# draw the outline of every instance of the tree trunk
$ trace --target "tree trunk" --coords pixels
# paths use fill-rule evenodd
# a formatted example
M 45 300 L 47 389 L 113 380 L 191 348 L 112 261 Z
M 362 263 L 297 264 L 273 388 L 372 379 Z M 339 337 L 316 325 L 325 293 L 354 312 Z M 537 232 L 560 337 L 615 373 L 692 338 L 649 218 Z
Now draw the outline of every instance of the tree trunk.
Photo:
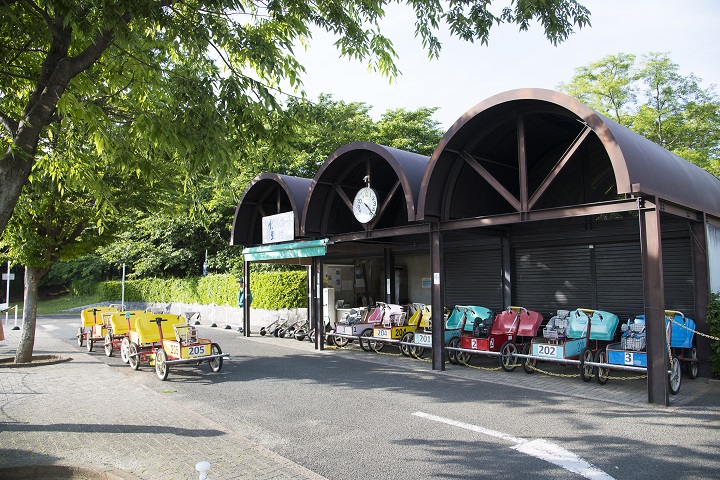
M 25 267 L 25 279 L 24 283 L 25 287 L 24 298 L 22 333 L 15 357 L 15 363 L 31 363 L 34 345 L 36 326 L 36 319 L 38 292 L 38 284 L 41 278 L 46 274 L 49 269 L 47 268 Z
M 16 154 L 12 150 L 14 146 L 9 146 L 0 161 L 0 189 L 0 234 L 3 232 L 12 215 L 13 211 L 24 186 L 28 179 L 31 169 L 32 161 L 24 160 L 21 156 Z

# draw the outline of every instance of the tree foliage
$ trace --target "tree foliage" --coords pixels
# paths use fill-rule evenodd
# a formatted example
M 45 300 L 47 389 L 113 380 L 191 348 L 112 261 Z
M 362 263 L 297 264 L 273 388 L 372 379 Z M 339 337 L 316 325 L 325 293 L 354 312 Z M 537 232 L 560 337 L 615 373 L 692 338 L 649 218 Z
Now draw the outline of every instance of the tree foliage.
M 293 48 L 309 45 L 313 27 L 334 33 L 341 55 L 369 62 L 371 68 L 391 77 L 397 74 L 393 44 L 378 28 L 388 0 L 364 0 L 301 2 L 293 0 L 275 0 L 260 3 L 248 0 L 97 0 L 90 2 L 55 0 L 1 0 L 0 5 L 0 138 L 3 144 L 0 173 L 0 233 L 5 227 L 40 152 L 52 148 L 51 125 L 58 125 L 65 131 L 86 130 L 97 153 L 126 172 L 159 181 L 164 178 L 156 173 L 157 164 L 172 163 L 180 166 L 185 185 L 194 182 L 194 175 L 227 173 L 235 157 L 248 158 L 260 138 L 284 142 L 284 131 L 268 131 L 268 116 L 278 109 L 278 85 L 287 80 L 292 88 L 300 87 L 303 69 L 293 55 Z M 511 22 L 524 29 L 537 20 L 553 44 L 566 39 L 575 27 L 589 25 L 589 11 L 575 0 L 513 0 L 496 14 L 491 12 L 491 2 L 484 0 L 443 3 L 432 0 L 414 0 L 408 3 L 415 13 L 416 33 L 431 57 L 439 54 L 441 46 L 435 34 L 444 27 L 460 38 L 486 43 L 493 24 Z M 98 197 L 102 193 L 89 165 L 79 165 L 75 175 L 68 177 L 93 188 Z
M 578 69 L 570 82 L 559 84 L 559 89 L 579 99 L 597 111 L 716 175 L 720 175 L 720 100 L 714 87 L 703 88 L 701 79 L 694 75 L 681 75 L 679 65 L 671 60 L 669 53 L 650 53 L 638 59 L 633 55 L 621 53 L 609 56 Z

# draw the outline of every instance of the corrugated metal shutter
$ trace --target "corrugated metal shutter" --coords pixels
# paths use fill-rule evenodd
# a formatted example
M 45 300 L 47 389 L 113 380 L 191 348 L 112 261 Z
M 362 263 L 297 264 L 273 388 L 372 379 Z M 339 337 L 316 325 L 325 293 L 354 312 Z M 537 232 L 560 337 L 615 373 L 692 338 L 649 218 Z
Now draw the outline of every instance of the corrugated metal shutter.
M 694 288 L 692 268 L 692 256 L 689 236 L 682 238 L 663 238 L 662 244 L 663 268 L 665 291 L 665 309 L 680 310 L 687 316 L 694 318 Z
M 445 276 L 445 305 L 451 307 L 457 305 L 474 305 L 483 306 L 494 311 L 502 310 L 502 275 L 501 248 L 468 251 L 447 251 L 444 258 Z
M 614 313 L 623 321 L 632 316 L 643 313 L 644 304 L 641 249 L 639 242 L 634 243 L 595 244 L 595 249 L 597 308 Z
M 512 291 L 513 303 L 539 312 L 546 316 L 554 314 L 558 309 L 569 309 L 590 306 L 592 298 L 591 291 L 590 250 L 588 245 L 571 245 L 569 246 L 555 246 L 531 248 L 515 248 L 513 256 L 513 286 Z

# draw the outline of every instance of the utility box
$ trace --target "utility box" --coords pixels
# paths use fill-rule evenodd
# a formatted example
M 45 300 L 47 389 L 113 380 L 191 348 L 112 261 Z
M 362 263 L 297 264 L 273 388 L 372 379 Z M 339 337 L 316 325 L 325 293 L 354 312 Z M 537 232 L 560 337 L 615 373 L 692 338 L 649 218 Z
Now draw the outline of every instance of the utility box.
M 323 324 L 331 323 L 331 325 L 335 325 L 336 323 L 335 294 L 335 290 L 332 288 L 323 288 L 322 304 Z

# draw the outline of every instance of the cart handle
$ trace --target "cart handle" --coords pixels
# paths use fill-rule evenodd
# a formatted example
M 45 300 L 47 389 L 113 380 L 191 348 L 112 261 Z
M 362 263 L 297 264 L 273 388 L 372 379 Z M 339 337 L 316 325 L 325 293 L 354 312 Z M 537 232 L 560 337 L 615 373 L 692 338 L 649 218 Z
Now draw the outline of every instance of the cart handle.
M 586 314 L 590 317 L 595 313 L 597 312 L 600 319 L 602 320 L 603 318 L 602 314 L 598 311 L 593 309 L 582 308 L 578 308 L 577 310 Z
M 664 312 L 665 316 L 667 316 L 674 317 L 675 315 L 679 315 L 682 317 L 681 318 L 685 319 L 685 315 L 681 312 L 676 310 L 665 310 Z
M 513 311 L 520 312 L 524 312 L 525 314 L 529 316 L 529 314 L 528 310 L 524 307 L 518 306 L 509 306 L 507 309 L 508 312 Z

